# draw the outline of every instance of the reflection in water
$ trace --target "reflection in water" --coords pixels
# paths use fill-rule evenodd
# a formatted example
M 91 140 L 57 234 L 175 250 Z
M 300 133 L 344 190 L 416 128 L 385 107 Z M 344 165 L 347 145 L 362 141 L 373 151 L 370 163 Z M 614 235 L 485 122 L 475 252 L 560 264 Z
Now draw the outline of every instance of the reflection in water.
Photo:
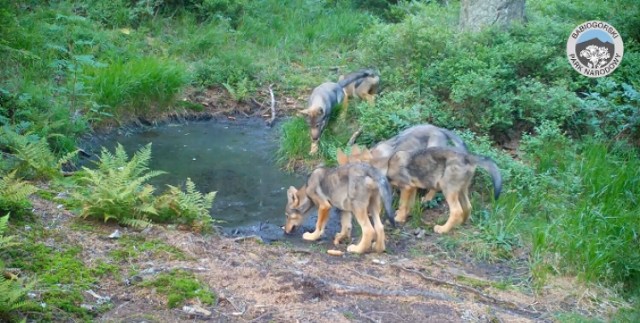
M 302 180 L 279 170 L 274 161 L 274 156 L 277 146 L 275 131 L 265 127 L 261 120 L 240 124 L 215 121 L 167 125 L 127 136 L 122 135 L 113 137 L 111 143 L 104 145 L 112 151 L 118 141 L 124 146 L 130 157 L 136 151 L 148 143 L 152 142 L 152 157 L 150 168 L 154 170 L 162 170 L 169 173 L 155 178 L 150 183 L 156 186 L 158 192 L 164 191 L 164 184 L 182 185 L 187 177 L 191 178 L 201 192 L 218 191 L 211 213 L 213 218 L 226 221 L 222 225 L 226 227 L 252 226 L 267 222 L 278 225 L 284 222 L 284 209 L 286 202 L 286 190 L 290 185 L 299 186 Z

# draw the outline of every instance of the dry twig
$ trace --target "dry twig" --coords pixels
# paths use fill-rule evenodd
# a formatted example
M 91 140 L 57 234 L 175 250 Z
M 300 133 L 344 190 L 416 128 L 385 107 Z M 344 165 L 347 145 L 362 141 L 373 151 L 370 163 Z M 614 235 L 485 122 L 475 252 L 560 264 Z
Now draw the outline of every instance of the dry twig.
M 269 91 L 271 99 L 271 107 L 270 105 L 271 113 L 271 119 L 267 122 L 267 126 L 270 127 L 272 126 L 274 121 L 275 121 L 276 116 L 275 105 L 276 103 L 275 98 L 272 87 L 273 85 L 274 84 L 270 84 L 269 87 Z
M 362 133 L 363 129 L 361 126 L 357 131 L 353 133 L 349 140 L 347 144 L 347 146 L 352 146 L 355 142 L 358 136 Z

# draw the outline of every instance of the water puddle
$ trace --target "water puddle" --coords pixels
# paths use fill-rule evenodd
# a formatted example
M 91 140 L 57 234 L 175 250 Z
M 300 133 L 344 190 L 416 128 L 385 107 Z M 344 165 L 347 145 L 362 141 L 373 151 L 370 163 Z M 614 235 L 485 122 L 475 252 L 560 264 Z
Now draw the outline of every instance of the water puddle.
M 175 124 L 169 124 L 131 133 L 113 135 L 102 145 L 112 150 L 119 141 L 130 155 L 147 144 L 152 142 L 152 159 L 149 167 L 154 170 L 162 170 L 169 173 L 155 178 L 150 183 L 156 186 L 158 191 L 164 191 L 165 184 L 181 185 L 189 176 L 202 193 L 213 191 L 218 192 L 211 211 L 212 218 L 224 221 L 221 225 L 227 234 L 258 234 L 266 240 L 279 240 L 283 236 L 281 227 L 284 223 L 284 210 L 286 202 L 286 189 L 291 185 L 298 186 L 304 181 L 303 177 L 281 171 L 275 163 L 275 154 L 278 144 L 275 130 L 265 127 L 262 120 L 250 120 L 236 123 L 216 121 L 203 121 Z

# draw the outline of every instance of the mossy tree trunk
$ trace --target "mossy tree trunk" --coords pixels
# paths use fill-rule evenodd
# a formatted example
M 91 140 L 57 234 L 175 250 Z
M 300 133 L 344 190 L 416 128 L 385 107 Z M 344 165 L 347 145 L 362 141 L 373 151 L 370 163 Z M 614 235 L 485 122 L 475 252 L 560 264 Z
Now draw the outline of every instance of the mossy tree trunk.
M 484 27 L 492 25 L 507 26 L 516 21 L 522 21 L 524 18 L 525 0 L 461 0 L 460 19 L 460 25 L 463 30 L 478 31 Z

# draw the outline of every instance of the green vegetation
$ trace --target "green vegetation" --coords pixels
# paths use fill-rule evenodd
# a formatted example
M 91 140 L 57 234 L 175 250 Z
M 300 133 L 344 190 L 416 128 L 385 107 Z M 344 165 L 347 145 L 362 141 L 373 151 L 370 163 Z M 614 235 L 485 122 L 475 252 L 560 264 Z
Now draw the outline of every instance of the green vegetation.
M 28 196 L 36 192 L 37 188 L 32 185 L 17 178 L 16 177 L 16 172 L 14 171 L 8 174 L 5 174 L 0 177 L 0 211 L 3 215 L 7 212 L 12 212 L 15 214 L 21 215 L 28 212 L 28 208 L 31 205 Z
M 5 320 L 11 320 L 18 310 L 27 308 L 33 305 L 32 303 L 26 300 L 26 293 L 33 288 L 35 282 L 26 283 L 24 278 L 7 279 L 4 274 L 5 270 L 5 264 L 0 257 L 0 319 Z M 8 249 L 17 245 L 17 242 L 11 242 L 17 237 L 13 236 L 4 236 L 7 226 L 9 215 L 6 215 L 0 218 L 0 255 Z
M 9 304 L 13 307 L 25 305 L 30 312 L 30 316 L 42 321 L 61 321 L 79 319 L 90 320 L 96 314 L 109 309 L 109 302 L 96 307 L 96 312 L 92 312 L 82 306 L 85 291 L 93 288 L 100 279 L 115 273 L 115 267 L 105 263 L 97 263 L 92 266 L 88 266 L 79 259 L 82 249 L 77 246 L 66 245 L 61 243 L 51 247 L 41 241 L 47 234 L 42 229 L 33 227 L 30 231 L 21 231 L 19 244 L 14 244 L 0 251 L 0 266 L 4 260 L 7 268 L 17 268 L 23 275 L 34 276 L 37 272 L 37 281 L 30 282 L 24 287 L 24 278 L 4 284 L 12 290 L 6 294 L 3 292 L 0 297 L 0 304 L 4 301 L 1 296 L 8 295 L 16 296 L 21 292 L 23 297 L 29 289 L 33 289 L 37 295 L 39 304 L 34 305 L 32 301 L 19 303 L 15 301 L 24 301 L 24 297 L 16 298 Z
M 162 258 L 166 258 L 174 260 L 183 260 L 187 257 L 178 249 L 169 245 L 162 241 L 155 239 L 148 240 L 142 237 L 128 236 L 118 240 L 118 244 L 122 247 L 116 250 L 115 250 L 110 253 L 111 258 L 118 262 L 129 262 L 133 260 L 144 258 L 151 258 L 155 259 Z
M 185 301 L 195 299 L 204 304 L 210 305 L 214 303 L 216 296 L 210 291 L 206 285 L 202 285 L 195 277 L 192 273 L 180 270 L 172 270 L 172 271 L 160 274 L 152 280 L 141 283 L 142 286 L 149 287 L 154 287 L 160 293 L 166 295 L 167 299 L 167 307 L 174 308 L 182 305 Z
M 106 221 L 113 219 L 125 225 L 140 228 L 150 225 L 150 216 L 158 213 L 153 204 L 155 199 L 152 194 L 155 188 L 148 184 L 144 184 L 151 178 L 164 173 L 160 171 L 149 171 L 147 166 L 151 156 L 151 143 L 136 152 L 130 161 L 122 145 L 117 145 L 114 155 L 103 147 L 97 170 L 90 169 L 83 166 L 83 171 L 79 176 L 79 182 L 84 184 L 83 189 L 75 192 L 73 197 L 82 204 L 81 216 L 85 218 L 90 217 L 98 218 Z
M 129 159 L 120 147 L 113 153 L 103 150 L 98 168 L 86 168 L 63 182 L 60 170 L 74 161 L 77 139 L 103 125 L 121 124 L 141 116 L 151 118 L 176 111 L 203 111 L 203 105 L 181 100 L 188 92 L 214 88 L 239 102 L 246 101 L 268 84 L 276 84 L 279 97 L 300 98 L 300 106 L 312 87 L 324 81 L 337 79 L 338 72 L 373 66 L 382 74 L 383 90 L 374 107 L 352 100 L 346 118 L 336 111 L 322 138 L 318 160 L 309 157 L 309 133 L 303 118 L 294 117 L 282 124 L 278 159 L 285 165 L 335 164 L 335 150 L 343 147 L 356 129 L 364 129 L 356 143 L 369 146 L 415 124 L 430 123 L 456 130 L 474 152 L 494 158 L 503 172 L 504 190 L 500 200 L 492 202 L 489 177 L 479 170 L 473 189 L 473 223 L 437 240 L 441 247 L 451 252 L 466 250 L 486 261 L 512 260 L 517 255 L 528 255 L 534 287 L 542 287 L 550 274 L 567 274 L 613 288 L 637 307 L 640 287 L 639 207 L 640 71 L 640 7 L 632 0 L 597 2 L 589 1 L 529 0 L 526 7 L 527 23 L 503 30 L 491 27 L 474 34 L 458 30 L 459 1 L 264 0 L 98 1 L 0 1 L 0 215 L 9 212 L 21 220 L 31 207 L 27 197 L 37 191 L 32 180 L 48 181 L 71 192 L 72 199 L 62 203 L 80 208 L 81 216 L 141 227 L 153 222 L 176 223 L 201 230 L 211 226 L 208 210 L 216 195 L 199 193 L 188 178 L 184 190 L 173 186 L 157 197 L 147 180 L 162 173 L 148 169 L 150 146 Z M 111 274 L 110 264 L 85 269 L 77 258 L 81 250 L 72 246 L 53 248 L 45 245 L 33 235 L 26 235 L 26 244 L 5 248 L 0 254 L 7 264 L 37 276 L 47 292 L 41 297 L 50 307 L 68 314 L 46 310 L 37 320 L 91 319 L 91 315 L 79 306 L 78 293 L 95 282 L 95 276 Z M 622 65 L 609 77 L 591 80 L 574 72 L 565 57 L 567 35 L 574 26 L 588 20 L 605 20 L 617 28 L 626 43 Z M 171 272 L 184 284 L 166 292 L 171 307 L 193 297 L 213 301 L 213 294 L 193 294 L 199 284 L 188 274 Z M 0 319 L 16 314 L 11 308 L 23 300 L 25 281 L 0 281 L 11 297 L 6 307 L 0 302 Z M 125 245 L 111 256 L 121 262 L 137 255 L 139 247 Z M 422 220 L 415 216 L 411 225 L 428 227 L 444 218 Z M 54 285 L 52 280 L 75 276 L 73 284 Z M 638 311 L 620 312 L 620 320 L 638 318 Z M 435 204 L 413 206 L 416 213 Z M 150 253 L 158 245 L 152 241 L 146 248 Z M 56 196 L 42 189 L 41 196 Z
M 199 230 L 209 229 L 209 225 L 213 222 L 208 211 L 211 207 L 215 196 L 215 192 L 211 192 L 205 195 L 199 192 L 191 180 L 187 179 L 185 193 L 179 188 L 169 185 L 168 191 L 158 197 L 152 194 L 156 189 L 146 181 L 165 172 L 149 170 L 148 166 L 151 156 L 151 143 L 142 148 L 130 159 L 122 146 L 118 145 L 113 154 L 103 147 L 96 169 L 85 167 L 77 176 L 80 187 L 72 193 L 72 197 L 81 207 L 81 217 L 97 218 L 106 221 L 113 219 L 121 224 L 137 228 L 145 228 L 155 221 L 162 222 L 173 222 L 190 226 Z

